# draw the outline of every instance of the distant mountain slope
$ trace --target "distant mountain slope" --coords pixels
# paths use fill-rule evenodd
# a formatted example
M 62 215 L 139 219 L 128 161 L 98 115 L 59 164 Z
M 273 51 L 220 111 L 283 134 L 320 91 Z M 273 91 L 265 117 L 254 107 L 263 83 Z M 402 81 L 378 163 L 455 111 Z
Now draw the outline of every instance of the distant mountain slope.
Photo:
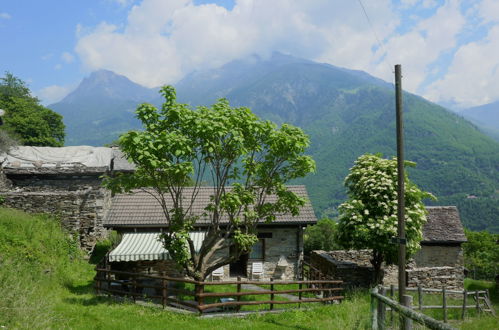
M 93 73 L 82 81 L 75 91 L 71 93 L 58 103 L 48 106 L 53 110 L 63 115 L 67 130 L 66 145 L 99 145 L 113 141 L 123 132 L 133 128 L 140 128 L 140 123 L 134 116 L 134 112 L 138 104 L 158 98 L 157 89 L 150 89 L 134 83 L 125 77 L 106 70 L 101 70 Z
M 365 73 L 312 62 L 275 53 L 269 60 L 253 57 L 230 63 L 217 69 L 190 74 L 176 85 L 179 100 L 192 105 L 211 104 L 218 98 L 225 97 L 235 106 L 248 106 L 260 116 L 280 123 L 287 122 L 301 127 L 310 135 L 312 143 L 309 153 L 317 160 L 317 173 L 299 181 L 307 185 L 317 215 L 335 216 L 337 205 L 345 199 L 345 190 L 342 183 L 355 158 L 366 152 L 375 153 L 380 152 L 389 158 L 396 154 L 394 100 L 393 86 Z M 499 184 L 499 144 L 486 136 L 467 120 L 417 96 L 405 92 L 404 98 L 406 158 L 418 162 L 417 168 L 410 169 L 410 177 L 423 188 L 432 192 L 439 197 L 438 205 L 458 205 L 466 226 L 473 229 L 487 229 L 499 232 L 499 207 L 497 191 Z M 128 107 L 124 105 L 120 111 L 113 107 L 106 121 L 95 123 L 83 118 L 80 125 L 74 120 L 75 126 L 68 126 L 68 130 L 78 128 L 80 139 L 69 140 L 75 144 L 89 141 L 89 137 L 100 139 L 99 144 L 110 141 L 116 137 L 118 131 L 137 127 L 132 115 L 132 101 L 128 101 Z M 159 97 L 147 99 L 148 95 L 144 95 L 143 101 L 159 103 Z M 112 104 L 117 105 L 117 100 L 112 98 Z M 103 110 L 98 114 L 104 118 Z
M 469 120 L 475 124 L 486 133 L 497 141 L 499 141 L 499 101 L 491 103 L 466 109 L 461 111 L 460 114 L 465 118 Z

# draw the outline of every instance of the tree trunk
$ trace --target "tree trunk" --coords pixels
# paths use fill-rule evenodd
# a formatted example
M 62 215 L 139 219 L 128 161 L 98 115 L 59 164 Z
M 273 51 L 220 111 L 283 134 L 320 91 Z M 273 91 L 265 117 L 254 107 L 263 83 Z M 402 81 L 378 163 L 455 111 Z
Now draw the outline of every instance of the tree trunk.
M 384 260 L 384 257 L 382 252 L 377 250 L 373 250 L 372 254 L 372 258 L 370 261 L 373 267 L 374 273 L 374 284 L 376 285 L 381 284 L 383 277 L 383 273 L 381 267 L 382 264 Z

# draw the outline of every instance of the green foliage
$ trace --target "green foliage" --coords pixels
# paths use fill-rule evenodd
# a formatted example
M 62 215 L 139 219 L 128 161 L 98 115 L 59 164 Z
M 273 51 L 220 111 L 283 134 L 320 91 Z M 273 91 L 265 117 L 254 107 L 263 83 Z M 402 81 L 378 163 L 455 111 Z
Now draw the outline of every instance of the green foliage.
M 324 218 L 319 220 L 316 225 L 309 225 L 304 231 L 304 248 L 305 254 L 309 254 L 313 250 L 322 250 L 329 251 L 341 248 L 335 240 L 335 237 L 337 229 L 337 224 L 333 219 Z
M 62 116 L 47 108 L 39 104 L 39 100 L 32 96 L 28 88 L 24 82 L 18 78 L 7 72 L 3 78 L 0 78 L 0 109 L 5 110 L 4 123 L 3 129 L 15 138 L 25 145 L 40 146 L 63 146 L 65 134 L 64 131 L 65 127 L 62 120 Z
M 59 287 L 69 283 L 83 274 L 81 271 L 84 266 L 78 244 L 71 235 L 63 232 L 58 221 L 46 216 L 31 216 L 19 211 L 4 208 L 0 208 L 0 293 L 0 325 L 10 328 L 51 328 L 50 324 L 56 320 L 54 297 L 57 293 Z
M 90 263 L 94 264 L 98 264 L 106 255 L 120 240 L 120 235 L 115 231 L 110 231 L 105 239 L 97 241 L 90 257 Z
M 349 198 L 347 202 L 340 205 L 340 217 L 338 225 L 337 237 L 339 244 L 346 248 L 363 249 L 373 249 L 372 262 L 378 277 L 382 260 L 388 263 L 395 262 L 397 255 L 397 245 L 392 243 L 391 239 L 397 236 L 397 207 L 398 203 L 397 182 L 397 159 L 384 159 L 377 155 L 366 154 L 358 158 L 345 180 Z M 422 238 L 422 227 L 426 220 L 426 211 L 421 199 L 433 197 L 429 193 L 421 191 L 416 185 L 409 180 L 405 173 L 405 202 L 406 252 L 408 257 L 412 255 L 419 249 Z M 405 166 L 413 166 L 416 164 L 409 162 L 405 162 Z
M 492 234 L 486 231 L 478 232 L 474 232 L 469 230 L 465 230 L 467 242 L 463 243 L 464 257 L 465 266 L 469 272 L 469 276 L 471 276 L 475 279 L 481 279 L 494 280 L 499 273 L 499 234 Z
M 215 264 L 210 264 L 210 258 L 205 257 L 232 244 L 236 244 L 238 253 L 249 250 L 249 246 L 256 241 L 256 224 L 263 222 L 273 222 L 277 213 L 289 213 L 295 216 L 305 201 L 287 188 L 285 182 L 304 176 L 315 169 L 315 164 L 310 156 L 303 155 L 309 144 L 308 138 L 301 129 L 285 124 L 278 128 L 275 124 L 260 119 L 245 107 L 234 108 L 223 98 L 210 107 L 201 106 L 194 110 L 183 104 L 177 103 L 175 88 L 166 85 L 161 91 L 166 101 L 160 110 L 150 104 L 140 104 L 136 112 L 144 127 L 144 131 L 131 131 L 121 136 L 119 142 L 122 150 L 137 167 L 135 173 L 123 173 L 105 180 L 104 185 L 114 192 L 126 192 L 136 188 L 151 187 L 154 192 L 150 191 L 162 206 L 168 231 L 162 235 L 165 247 L 176 261 L 187 270 L 188 275 L 203 278 L 214 269 L 239 256 L 233 255 L 227 260 L 214 259 Z M 204 240 L 200 254 L 196 253 L 188 234 L 199 219 L 199 216 L 191 216 L 191 208 L 204 178 L 214 186 L 213 196 L 203 215 L 204 221 L 209 220 L 208 238 Z M 187 197 L 182 194 L 186 186 L 193 186 L 194 193 Z M 231 221 L 222 231 L 219 225 L 223 216 Z M 270 194 L 278 197 L 274 200 L 267 199 Z M 173 206 L 168 208 L 166 200 L 171 200 Z

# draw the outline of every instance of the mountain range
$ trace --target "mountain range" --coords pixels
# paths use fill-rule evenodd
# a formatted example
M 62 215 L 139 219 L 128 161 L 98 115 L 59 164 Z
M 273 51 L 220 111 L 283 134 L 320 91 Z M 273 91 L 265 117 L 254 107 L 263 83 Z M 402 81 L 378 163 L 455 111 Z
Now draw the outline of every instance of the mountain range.
M 465 109 L 458 113 L 473 123 L 485 133 L 492 137 L 497 141 L 499 141 L 499 101 L 491 103 Z
M 217 98 L 226 97 L 233 106 L 249 106 L 257 115 L 280 124 L 286 122 L 303 128 L 311 138 L 310 153 L 317 162 L 317 173 L 295 182 L 306 184 L 314 207 L 319 216 L 335 216 L 337 205 L 347 198 L 342 183 L 355 159 L 363 153 L 381 153 L 387 157 L 396 156 L 394 96 L 393 85 L 362 72 L 277 54 L 267 59 L 254 56 L 231 62 L 217 69 L 195 72 L 175 84 L 179 101 L 195 106 L 212 104 Z M 499 233 L 499 207 L 497 190 L 499 186 L 499 143 L 486 135 L 466 119 L 420 97 L 409 93 L 404 93 L 405 157 L 417 163 L 417 167 L 409 169 L 410 178 L 422 188 L 433 193 L 440 199 L 436 203 L 428 200 L 427 204 L 458 205 L 465 226 L 472 229 L 486 229 Z M 123 131 L 141 128 L 133 113 L 138 103 L 147 102 L 157 105 L 163 103 L 156 90 L 145 88 L 109 71 L 97 71 L 86 78 L 77 89 L 61 101 L 49 107 L 63 115 L 67 128 L 67 145 L 85 144 L 98 145 L 113 142 Z

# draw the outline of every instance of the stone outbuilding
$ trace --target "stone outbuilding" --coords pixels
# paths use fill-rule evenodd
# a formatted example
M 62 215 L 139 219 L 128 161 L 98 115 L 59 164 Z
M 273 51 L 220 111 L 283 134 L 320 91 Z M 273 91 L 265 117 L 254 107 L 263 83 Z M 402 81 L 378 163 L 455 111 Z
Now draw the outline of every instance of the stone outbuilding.
M 119 194 L 113 197 L 111 207 L 104 220 L 104 227 L 118 231 L 123 237 L 122 242 L 109 255 L 109 263 L 113 269 L 125 269 L 155 273 L 165 272 L 171 275 L 181 275 L 173 262 L 169 258 L 168 254 L 158 242 L 158 234 L 166 229 L 166 222 L 160 205 L 156 199 L 146 192 L 142 191 L 137 191 L 131 194 Z M 306 225 L 315 224 L 317 220 L 314 213 L 304 186 L 288 186 L 290 190 L 307 200 L 306 204 L 300 209 L 300 214 L 294 217 L 289 214 L 279 214 L 272 223 L 257 225 L 259 243 L 254 245 L 251 252 L 243 255 L 236 261 L 223 267 L 217 275 L 220 279 L 225 279 L 238 276 L 251 278 L 255 272 L 255 267 L 261 267 L 260 279 L 293 279 L 297 275 L 303 256 L 303 229 Z M 200 187 L 192 209 L 192 215 L 200 217 L 194 226 L 194 231 L 190 233 L 195 246 L 200 246 L 210 223 L 208 218 L 202 216 L 214 192 L 213 187 Z M 185 187 L 184 193 L 189 199 L 192 194 L 192 187 Z M 228 218 L 222 218 L 221 225 L 228 224 Z M 269 196 L 269 201 L 275 197 Z M 227 249 L 224 253 L 230 253 Z
M 37 147 L 21 146 L 15 148 L 11 148 L 8 153 L 0 155 L 0 193 L 4 206 L 20 209 L 32 213 L 47 213 L 59 218 L 63 227 L 73 234 L 78 236 L 81 247 L 89 252 L 93 249 L 96 241 L 106 235 L 106 231 L 102 224 L 104 216 L 110 205 L 111 193 L 102 187 L 102 175 L 114 172 L 126 172 L 134 169 L 132 164 L 128 163 L 119 150 L 110 148 L 85 146 L 65 147 Z
M 424 287 L 438 288 L 445 287 L 449 288 L 462 289 L 464 284 L 464 267 L 462 243 L 467 241 L 457 208 L 453 206 L 432 206 L 427 208 L 427 222 L 423 228 L 423 239 L 421 243 L 421 248 L 409 262 L 406 271 L 406 279 L 408 287 L 420 285 Z M 311 258 L 312 265 L 327 274 L 339 279 L 343 279 L 348 286 L 354 286 L 369 287 L 373 282 L 373 270 L 370 262 L 371 250 L 339 250 L 337 251 L 313 251 Z M 396 265 L 384 267 L 385 272 L 383 281 L 384 285 L 398 285 L 398 270 Z

